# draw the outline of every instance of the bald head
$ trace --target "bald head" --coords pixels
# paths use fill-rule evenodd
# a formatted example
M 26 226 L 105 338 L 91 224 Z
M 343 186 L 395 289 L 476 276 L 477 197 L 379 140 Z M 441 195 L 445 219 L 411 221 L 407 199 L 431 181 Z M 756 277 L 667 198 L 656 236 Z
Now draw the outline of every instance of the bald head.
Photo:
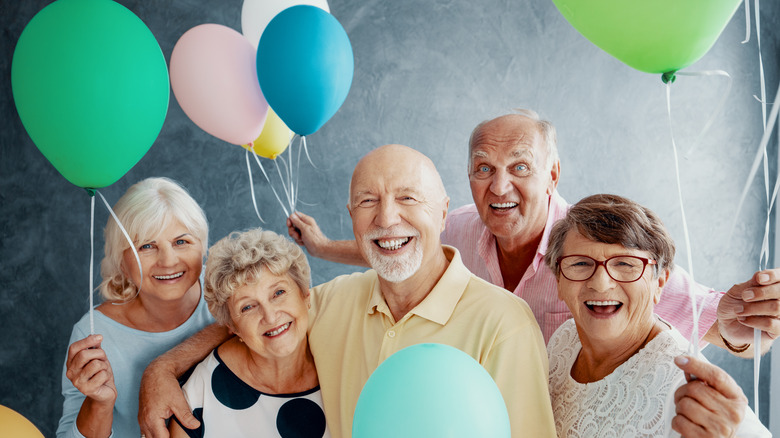
M 541 119 L 535 111 L 527 109 L 517 109 L 515 113 L 503 115 L 480 123 L 473 130 L 469 140 L 469 174 L 473 170 L 472 166 L 474 150 L 485 144 L 500 144 L 508 146 L 512 146 L 538 135 L 543 145 L 546 155 L 545 168 L 549 168 L 559 160 L 557 146 L 557 133 L 551 122 Z
M 354 170 L 350 185 L 350 199 L 349 204 L 353 205 L 356 189 L 359 182 L 375 181 L 381 176 L 385 184 L 390 183 L 399 185 L 410 184 L 408 188 L 425 193 L 429 201 L 440 202 L 446 198 L 446 193 L 441 178 L 432 161 L 427 156 L 416 150 L 406 146 L 397 144 L 389 144 L 377 148 L 368 153 L 359 161 Z
M 408 280 L 419 287 L 433 272 L 435 278 L 443 272 L 447 264 L 440 242 L 440 233 L 444 230 L 449 200 L 446 195 L 441 179 L 432 161 L 420 152 L 402 145 L 386 145 L 373 150 L 362 158 L 355 168 L 350 185 L 350 199 L 347 206 L 353 223 L 353 231 L 362 256 L 384 281 L 392 283 L 402 283 Z

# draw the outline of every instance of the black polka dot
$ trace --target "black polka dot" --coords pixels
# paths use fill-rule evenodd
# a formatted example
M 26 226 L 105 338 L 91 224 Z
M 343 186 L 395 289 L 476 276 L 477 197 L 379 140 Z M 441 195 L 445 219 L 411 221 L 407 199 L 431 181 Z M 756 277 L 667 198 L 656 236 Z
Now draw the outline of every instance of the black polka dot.
M 321 407 L 314 402 L 304 398 L 297 398 L 284 403 L 280 408 L 276 419 L 277 429 L 282 438 L 321 438 L 324 434 L 326 427 L 326 423 L 324 413 Z
M 227 407 L 236 410 L 241 410 L 249 408 L 257 402 L 260 396 L 260 392 L 252 388 L 237 377 L 221 362 L 214 370 L 212 375 L 211 384 L 213 393 L 217 400 Z

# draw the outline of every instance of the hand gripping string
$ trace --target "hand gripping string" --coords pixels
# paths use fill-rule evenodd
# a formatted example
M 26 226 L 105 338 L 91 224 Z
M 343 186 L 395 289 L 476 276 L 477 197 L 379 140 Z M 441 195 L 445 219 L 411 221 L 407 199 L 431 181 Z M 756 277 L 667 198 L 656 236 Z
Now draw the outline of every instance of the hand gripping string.
M 246 165 L 249 178 L 249 183 L 252 200 L 255 212 L 259 220 L 264 224 L 265 222 L 261 216 L 258 209 L 256 199 L 253 183 L 253 179 L 250 164 L 249 156 L 250 152 L 249 149 L 245 149 L 245 159 Z
M 138 265 L 139 273 L 141 280 L 141 284 L 137 285 L 137 289 L 136 294 L 132 297 L 127 299 L 122 302 L 112 302 L 113 305 L 123 305 L 128 303 L 138 296 L 140 292 L 143 280 L 143 271 L 139 256 L 136 249 L 133 241 L 104 197 L 99 191 L 95 190 L 95 191 L 100 197 L 110 214 L 116 222 L 129 244 Z

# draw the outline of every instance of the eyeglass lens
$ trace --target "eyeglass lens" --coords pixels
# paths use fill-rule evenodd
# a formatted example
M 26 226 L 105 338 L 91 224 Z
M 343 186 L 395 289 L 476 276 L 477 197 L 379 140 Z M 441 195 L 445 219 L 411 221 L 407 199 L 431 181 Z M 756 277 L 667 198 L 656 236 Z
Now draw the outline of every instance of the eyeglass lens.
M 643 259 L 632 256 L 619 256 L 608 259 L 604 262 L 608 275 L 618 282 L 630 282 L 635 281 L 641 277 L 644 271 L 645 263 Z M 573 281 L 583 281 L 590 278 L 601 263 L 587 256 L 583 256 L 576 255 L 562 258 L 560 264 L 560 268 L 564 276 Z

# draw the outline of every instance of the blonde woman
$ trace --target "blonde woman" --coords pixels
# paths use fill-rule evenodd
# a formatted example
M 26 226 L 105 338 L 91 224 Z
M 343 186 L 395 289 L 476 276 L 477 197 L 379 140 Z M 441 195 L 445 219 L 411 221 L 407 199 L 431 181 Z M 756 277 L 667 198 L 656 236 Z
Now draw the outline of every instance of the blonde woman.
M 181 186 L 167 178 L 149 178 L 132 185 L 113 208 L 132 240 L 140 260 L 141 270 L 128 242 L 113 218 L 109 218 L 105 231 L 105 255 L 101 264 L 102 281 L 100 288 L 104 302 L 96 307 L 94 313 L 95 335 L 90 335 L 89 316 L 85 315 L 74 325 L 62 378 L 63 412 L 57 433 L 57 437 L 132 437 L 141 435 L 138 423 L 138 391 L 143 370 L 155 358 L 213 321 L 202 296 L 200 277 L 208 239 L 208 223 L 201 208 Z

